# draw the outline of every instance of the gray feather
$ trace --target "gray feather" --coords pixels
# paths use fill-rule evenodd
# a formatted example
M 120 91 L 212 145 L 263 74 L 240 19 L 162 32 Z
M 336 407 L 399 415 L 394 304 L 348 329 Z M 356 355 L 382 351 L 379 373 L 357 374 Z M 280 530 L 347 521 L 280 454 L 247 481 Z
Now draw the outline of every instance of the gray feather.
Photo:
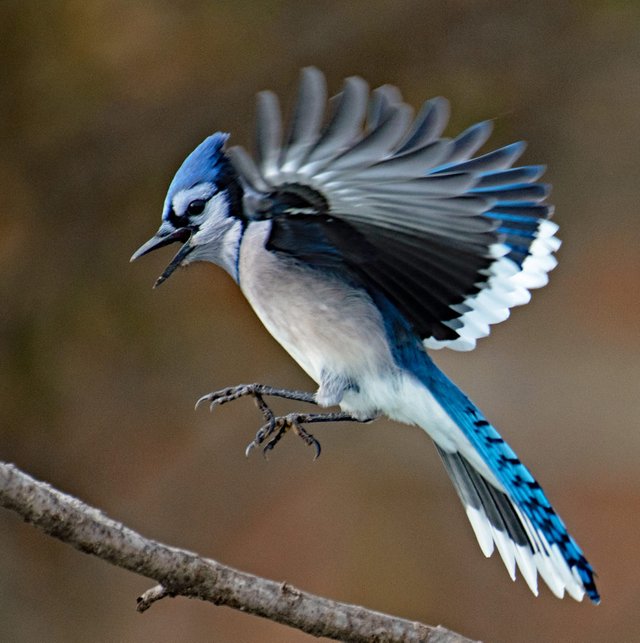
M 389 85 L 384 85 L 373 90 L 369 102 L 367 114 L 367 131 L 372 131 L 381 125 L 391 113 L 393 106 L 402 103 L 402 97 L 399 91 L 395 86 Z
M 228 149 L 227 153 L 236 171 L 250 187 L 257 191 L 265 192 L 269 191 L 270 187 L 264 179 L 262 175 L 259 171 L 251 156 L 247 153 L 245 149 L 240 146 L 235 146 Z
M 315 165 L 317 170 L 320 162 L 330 160 L 336 156 L 361 137 L 362 127 L 366 111 L 368 96 L 368 87 L 365 81 L 357 76 L 346 79 L 343 91 L 334 99 L 337 103 L 334 114 L 319 140 L 307 158 L 307 164 L 311 167 Z
M 281 162 L 283 172 L 296 171 L 304 160 L 308 151 L 317 141 L 323 116 L 326 100 L 326 83 L 323 74 L 315 68 L 309 67 L 303 70 L 301 78 L 299 93 L 292 121 L 286 149 Z
M 257 96 L 256 148 L 257 165 L 264 176 L 277 174 L 282 136 L 282 121 L 277 97 L 272 91 L 262 91 Z
M 402 154 L 427 145 L 437 140 L 441 135 L 447 124 L 449 116 L 449 104 L 447 100 L 441 97 L 436 97 L 425 102 L 412 127 L 396 153 Z
M 447 164 L 458 163 L 468 160 L 489 138 L 493 129 L 493 125 L 492 121 L 484 121 L 470 127 L 459 135 L 453 140 L 453 144 L 450 150 L 450 155 L 446 160 Z

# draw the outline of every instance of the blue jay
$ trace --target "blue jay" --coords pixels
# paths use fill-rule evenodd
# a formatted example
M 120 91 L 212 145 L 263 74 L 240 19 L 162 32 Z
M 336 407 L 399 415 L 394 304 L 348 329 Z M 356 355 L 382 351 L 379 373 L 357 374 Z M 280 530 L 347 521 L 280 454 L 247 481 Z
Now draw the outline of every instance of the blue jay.
M 427 101 L 416 118 L 395 87 L 385 85 L 371 92 L 362 78 L 348 77 L 341 92 L 331 100 L 332 110 L 325 124 L 326 80 L 316 68 L 302 71 L 298 101 L 285 139 L 277 98 L 271 91 L 258 94 L 256 159 L 239 147 L 226 148 L 228 133 L 210 135 L 186 158 L 170 184 L 158 233 L 134 253 L 132 260 L 175 241 L 183 244 L 155 285 L 165 280 L 177 267 L 204 260 L 221 266 L 237 283 L 264 326 L 319 386 L 315 395 L 255 385 L 233 387 L 204 397 L 213 404 L 252 394 L 268 420 L 253 442 L 271 448 L 289 427 L 316 447 L 318 442 L 301 426 L 306 422 L 334 420 L 369 420 L 381 415 L 424 429 L 433 441 L 460 498 L 484 555 L 489 557 L 496 547 L 513 580 L 517 569 L 536 596 L 539 574 L 556 596 L 599 601 L 592 568 L 535 479 L 484 415 L 435 365 L 426 349 L 473 350 L 477 339 L 489 334 L 489 326 L 507 319 L 511 307 L 529 302 L 531 289 L 545 285 L 560 244 L 546 199 L 549 187 L 538 181 L 545 167 L 532 165 L 512 167 L 525 148 L 520 142 L 474 157 L 491 133 L 491 122 L 478 123 L 452 139 L 441 137 L 448 119 L 448 103 L 440 97 Z M 341 412 L 273 417 L 262 395 L 276 395 L 341 408 Z

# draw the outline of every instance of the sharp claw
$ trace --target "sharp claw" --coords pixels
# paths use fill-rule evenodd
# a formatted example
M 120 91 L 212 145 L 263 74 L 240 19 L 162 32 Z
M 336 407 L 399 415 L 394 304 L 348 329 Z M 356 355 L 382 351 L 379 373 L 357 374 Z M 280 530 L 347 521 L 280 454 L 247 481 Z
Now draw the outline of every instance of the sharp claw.
M 335 421 L 351 421 L 368 422 L 375 418 L 369 418 L 362 420 L 354 417 L 345 412 L 341 412 L 321 414 L 291 413 L 285 416 L 275 416 L 269 405 L 264 401 L 264 396 L 273 396 L 313 403 L 317 403 L 312 394 L 269 387 L 257 384 L 249 384 L 221 389 L 203 396 L 196 402 L 195 409 L 199 408 L 201 404 L 208 403 L 211 412 L 216 407 L 245 396 L 252 396 L 266 422 L 258 431 L 253 441 L 248 444 L 244 452 L 247 458 L 255 448 L 262 447 L 263 455 L 266 460 L 268 452 L 272 451 L 286 432 L 291 428 L 309 446 L 314 448 L 314 461 L 318 459 L 321 454 L 321 446 L 318 440 L 301 425 L 308 423 Z
M 209 396 L 208 394 L 207 394 L 198 399 L 195 404 L 195 410 L 197 410 L 201 404 L 207 400 Z

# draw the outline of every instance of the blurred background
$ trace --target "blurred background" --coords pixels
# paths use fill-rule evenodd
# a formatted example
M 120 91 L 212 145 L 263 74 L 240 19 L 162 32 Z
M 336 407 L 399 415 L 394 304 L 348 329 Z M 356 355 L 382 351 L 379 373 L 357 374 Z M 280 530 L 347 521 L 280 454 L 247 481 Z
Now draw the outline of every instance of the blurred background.
M 0 5 L 0 273 L 0 457 L 83 499 L 150 537 L 319 594 L 453 629 L 487 641 L 640 641 L 640 466 L 640 226 L 638 216 L 640 152 L 640 6 L 633 2 L 376 1 L 372 2 L 62 0 L 54 2 L 4 0 Z M 255 91 L 273 87 L 290 108 L 300 67 L 311 63 L 326 71 L 331 92 L 350 74 L 399 86 L 414 107 L 433 95 L 445 95 L 452 103 L 451 135 L 482 119 L 495 118 L 494 147 L 523 138 L 530 142 L 524 162 L 547 164 L 563 244 L 551 283 L 469 354 L 437 353 L 437 362 L 480 405 L 534 472 L 598 572 L 601 606 L 556 600 L 544 587 L 536 600 L 522 580 L 512 584 L 499 558 L 485 560 L 433 447 L 420 430 L 380 421 L 368 426 L 326 426 L 313 429 L 324 449 L 318 462 L 297 438 L 286 437 L 269 460 L 243 452 L 262 420 L 250 400 L 209 412 L 192 406 L 200 395 L 225 385 L 254 381 L 313 390 L 313 385 L 262 328 L 228 276 L 206 264 L 178 272 L 157 292 L 150 288 L 173 254 L 169 249 L 129 265 L 132 252 L 156 230 L 168 182 L 186 154 L 213 130 L 231 131 L 233 144 L 252 144 Z M 311 637 L 255 617 L 185 599 L 164 600 L 142 616 L 135 612 L 135 597 L 153 584 L 47 538 L 6 511 L 0 511 L 0 639 L 8 641 L 129 641 L 302 642 Z

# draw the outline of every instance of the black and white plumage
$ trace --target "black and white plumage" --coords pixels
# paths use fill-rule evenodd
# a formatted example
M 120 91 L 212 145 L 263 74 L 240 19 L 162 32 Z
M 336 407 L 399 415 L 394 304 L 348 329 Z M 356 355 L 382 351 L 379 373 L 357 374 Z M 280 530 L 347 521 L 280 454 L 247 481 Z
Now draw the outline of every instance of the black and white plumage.
M 539 182 L 543 166 L 512 167 L 525 148 L 521 142 L 475 156 L 492 131 L 490 122 L 479 123 L 451 140 L 442 136 L 448 117 L 448 103 L 442 98 L 429 100 L 415 118 L 395 87 L 383 86 L 370 93 L 364 80 L 350 77 L 332 103 L 331 115 L 325 120 L 326 88 L 323 74 L 311 67 L 303 71 L 298 100 L 288 133 L 284 134 L 277 98 L 269 91 L 258 95 L 256 160 L 240 147 L 225 148 L 227 135 L 213 134 L 189 155 L 169 187 L 160 230 L 132 258 L 178 240 L 184 245 L 158 281 L 166 279 L 178 265 L 207 260 L 223 267 L 237 282 L 265 327 L 320 386 L 314 400 L 322 406 L 338 405 L 356 419 L 384 414 L 398 421 L 422 427 L 435 442 L 485 555 L 497 548 L 513 579 L 517 568 L 535 594 L 539 574 L 555 594 L 599 600 L 592 569 L 534 478 L 479 410 L 431 361 L 425 348 L 472 349 L 492 324 L 505 320 L 511 307 L 529 302 L 530 290 L 545 285 L 559 245 L 547 203 L 548 187 Z
M 258 100 L 257 160 L 255 164 L 242 148 L 231 148 L 228 154 L 252 191 L 272 194 L 276 202 L 289 185 L 307 185 L 323 196 L 327 204 L 305 204 L 314 215 L 334 213 L 353 228 L 353 235 L 339 234 L 354 262 L 360 264 L 369 256 L 369 244 L 377 249 L 375 270 L 367 265 L 367 276 L 407 315 L 428 348 L 473 349 L 477 339 L 489 334 L 489 325 L 507 319 L 511 307 L 529 302 L 529 290 L 547 284 L 547 272 L 557 265 L 553 253 L 561 244 L 554 235 L 558 227 L 548 220 L 553 208 L 543 203 L 549 187 L 536 182 L 545 169 L 541 166 L 511 167 L 526 147 L 520 142 L 478 157 L 472 157 L 488 138 L 492 128 L 490 120 L 477 124 L 453 139 L 440 137 L 448 119 L 448 103 L 440 98 L 428 101 L 412 123 L 412 109 L 402 102 L 396 88 L 384 86 L 374 91 L 369 102 L 367 84 L 360 78 L 348 78 L 341 94 L 334 98 L 336 106 L 327 127 L 321 129 L 326 93 L 323 75 L 313 68 L 303 74 L 299 99 L 285 145 L 276 95 L 263 91 Z M 290 216 L 277 223 L 275 235 L 297 237 L 295 228 L 306 227 L 305 221 Z M 282 238 L 280 251 L 301 252 L 295 240 L 287 249 Z

